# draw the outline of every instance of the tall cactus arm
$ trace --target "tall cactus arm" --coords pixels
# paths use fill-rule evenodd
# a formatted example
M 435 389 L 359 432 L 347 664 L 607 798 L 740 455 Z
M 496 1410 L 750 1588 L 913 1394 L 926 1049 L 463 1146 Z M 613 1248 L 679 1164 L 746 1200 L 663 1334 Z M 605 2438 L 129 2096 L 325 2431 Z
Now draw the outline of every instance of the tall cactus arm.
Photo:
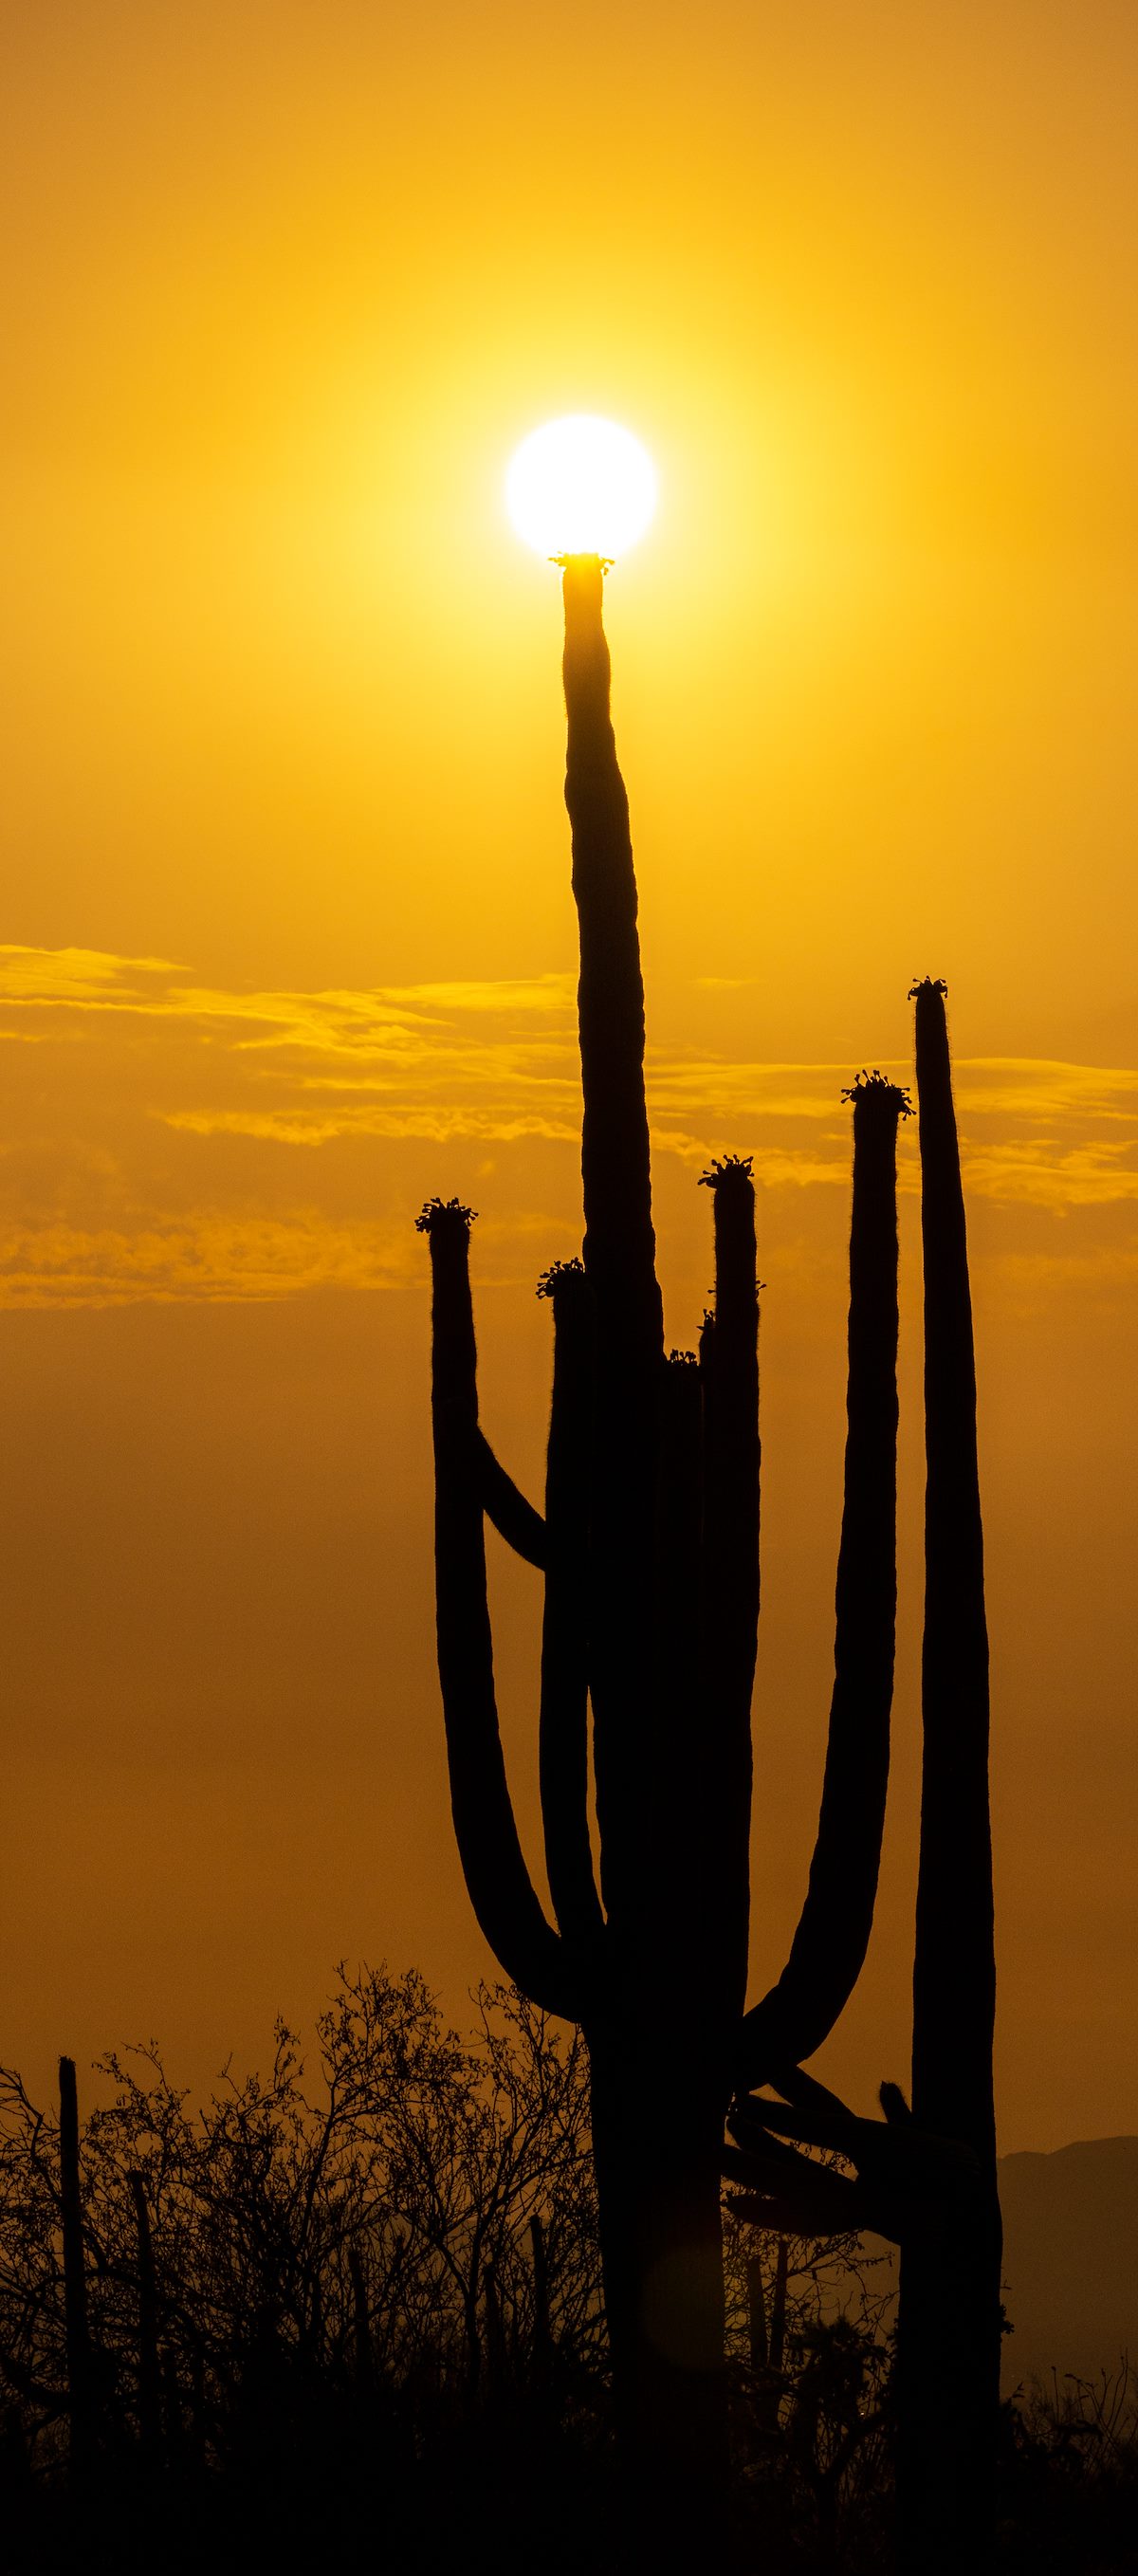
M 988 1784 L 989 1674 L 976 1430 L 976 1383 L 964 1205 L 953 1098 L 943 983 L 925 979 L 914 988 L 925 1283 L 926 1579 L 922 1679 L 924 1734 L 914 1987 L 913 2116 L 926 2128 L 951 2130 L 994 2166 L 995 2142 L 992 2072 L 995 1977 L 992 1864 Z
M 575 1964 L 544 1916 L 521 1851 L 506 1776 L 496 1706 L 481 1500 L 469 1432 L 477 1419 L 476 1352 L 469 1274 L 470 1211 L 458 1204 L 433 1201 L 417 1222 L 428 1238 L 433 1278 L 432 1340 L 436 1505 L 436 1605 L 438 1650 L 454 1827 L 466 1885 L 481 1929 L 505 1973 L 541 2008 L 572 2019 L 579 2018 L 582 1998 Z
M 582 1164 L 585 1206 L 584 1261 L 600 1300 L 602 1333 L 622 1355 L 642 1364 L 663 1352 L 662 1306 L 656 1276 L 644 1079 L 644 999 L 627 797 L 618 765 L 610 711 L 610 657 L 602 623 L 603 567 L 597 556 L 573 555 L 564 560 L 565 651 L 563 668 L 568 727 L 565 794 L 572 830 L 573 886 L 580 924 L 579 1014 L 583 1094 Z
M 564 681 L 568 729 L 565 795 L 572 831 L 573 882 L 580 932 L 579 1021 L 583 1102 L 584 1266 L 596 1298 L 597 1388 L 591 1539 L 589 1673 L 603 1894 L 607 1915 L 624 1936 L 637 1910 L 642 1839 L 642 1788 L 653 1730 L 650 1641 L 653 1597 L 652 1535 L 659 1370 L 663 1354 L 662 1304 L 656 1276 L 644 1070 L 644 1001 L 627 799 L 619 770 L 609 709 L 610 661 L 602 620 L 603 568 L 598 557 L 579 555 L 564 560 Z
M 594 1949 L 605 1927 L 595 1881 L 588 1823 L 588 1502 L 593 1426 L 595 1359 L 595 1302 L 581 1262 L 556 1263 L 541 1279 L 538 1293 L 550 1301 L 554 1319 L 553 1387 L 546 1481 L 546 1581 L 542 1637 L 539 1764 L 547 1873 L 556 1917 L 563 1935 Z
M 716 1836 L 719 1847 L 714 1903 L 730 2010 L 741 2014 L 745 1999 L 749 1909 L 749 1838 L 752 1783 L 751 1707 L 759 1614 L 760 1457 L 755 1199 L 750 1158 L 729 1157 L 714 1163 L 701 1182 L 713 1192 L 715 1254 L 714 1310 L 705 1320 L 700 1350 L 704 1416 L 704 1500 L 702 1598 L 706 1684 L 705 1721 L 717 1790 Z
M 868 1945 L 876 1893 L 888 1777 L 896 1602 L 897 1275 L 896 1142 L 898 1119 L 909 1112 L 905 1093 L 876 1073 L 862 1076 L 851 1091 L 854 1134 L 845 1492 L 836 1592 L 835 1677 L 819 1824 L 806 1897 L 785 1970 L 776 1985 L 743 2020 L 740 2063 L 749 2082 L 761 2082 L 780 2066 L 796 2064 L 823 2044 L 854 1988 Z
M 989 2562 L 995 2523 L 999 2426 L 1001 2225 L 997 2184 L 992 2065 L 995 1983 L 992 1866 L 988 1789 L 989 1686 L 976 1432 L 976 1385 L 965 1219 L 942 983 L 926 979 L 915 987 L 925 1293 L 926 1574 L 922 1680 L 923 1753 L 914 1971 L 912 2127 L 952 2134 L 973 2152 L 978 2179 L 967 2204 L 943 2196 L 902 2248 L 897 2334 L 897 2497 L 902 2562 L 932 2576 Z

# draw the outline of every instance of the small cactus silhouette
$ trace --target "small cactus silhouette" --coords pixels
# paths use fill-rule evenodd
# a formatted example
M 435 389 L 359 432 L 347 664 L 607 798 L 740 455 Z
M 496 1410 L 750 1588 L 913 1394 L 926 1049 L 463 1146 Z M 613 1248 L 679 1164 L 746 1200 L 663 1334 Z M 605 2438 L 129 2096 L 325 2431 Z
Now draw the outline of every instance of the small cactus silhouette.
M 73 2477 L 80 2479 L 90 2470 L 95 2444 L 94 2360 L 89 2320 L 83 2226 L 76 2066 L 73 2058 L 59 2057 L 60 2124 L 59 2129 L 61 2223 L 64 2283 L 65 2337 L 70 2438 L 70 2464 Z

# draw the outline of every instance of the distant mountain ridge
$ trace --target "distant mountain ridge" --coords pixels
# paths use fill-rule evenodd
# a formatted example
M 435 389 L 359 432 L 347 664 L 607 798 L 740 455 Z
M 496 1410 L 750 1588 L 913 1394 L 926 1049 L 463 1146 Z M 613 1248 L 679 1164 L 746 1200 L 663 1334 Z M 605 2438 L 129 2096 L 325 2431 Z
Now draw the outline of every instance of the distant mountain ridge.
M 1024 2151 L 999 2159 L 999 2187 L 1004 2219 L 1003 2297 L 1014 2331 L 1005 2341 L 1002 2380 L 1005 2396 L 1032 2375 L 1050 2381 L 1052 2370 L 1095 2380 L 1103 2369 L 1114 2371 L 1127 2351 L 1138 2366 L 1138 2137 L 1124 2136 L 1076 2142 L 1053 2152 Z

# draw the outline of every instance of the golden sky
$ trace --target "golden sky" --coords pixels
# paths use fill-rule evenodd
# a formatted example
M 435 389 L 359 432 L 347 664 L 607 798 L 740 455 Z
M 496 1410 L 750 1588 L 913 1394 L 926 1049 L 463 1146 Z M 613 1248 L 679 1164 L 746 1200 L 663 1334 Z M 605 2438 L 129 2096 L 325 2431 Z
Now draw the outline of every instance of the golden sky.
M 633 810 L 649 993 L 649 1098 L 670 1340 L 693 1339 L 710 1265 L 698 1170 L 724 1146 L 756 1151 L 764 1295 L 764 1624 L 757 1709 L 755 1992 L 778 1970 L 806 1878 L 828 1694 L 841 1461 L 848 1141 L 838 1093 L 862 1063 L 906 1070 L 912 976 L 948 977 L 973 1245 L 993 1653 L 1002 2142 L 1008 2149 L 1138 2128 L 1134 1508 L 1138 1130 L 1133 677 L 1136 581 L 1135 17 L 1119 0 L 804 0 L 801 6 L 384 9 L 364 1 L 15 0 L 5 19 L 7 308 L 4 906 L 0 929 L 3 1628 L 9 1680 L 1 1890 L 6 2001 L 0 2055 L 45 2085 L 53 2057 L 156 2031 L 188 2080 L 262 2047 L 275 2010 L 310 2021 L 338 1955 L 420 1963 L 453 2008 L 485 1967 L 451 1846 L 433 1665 L 425 1259 L 411 1220 L 432 1190 L 473 1199 L 486 1420 L 509 1462 L 539 1483 L 550 1353 L 535 1278 L 580 1232 L 573 982 L 556 578 L 512 538 L 500 494 L 510 450 L 543 417 L 585 408 L 628 422 L 660 469 L 658 521 L 608 583 L 618 737 Z M 896 1768 L 880 1919 L 863 1986 L 819 2068 L 868 2108 L 881 2075 L 907 2076 L 920 1592 L 919 1296 L 913 1139 L 903 1138 L 903 1542 Z M 536 1577 L 494 1557 L 500 1676 L 510 1760 L 533 1826 Z

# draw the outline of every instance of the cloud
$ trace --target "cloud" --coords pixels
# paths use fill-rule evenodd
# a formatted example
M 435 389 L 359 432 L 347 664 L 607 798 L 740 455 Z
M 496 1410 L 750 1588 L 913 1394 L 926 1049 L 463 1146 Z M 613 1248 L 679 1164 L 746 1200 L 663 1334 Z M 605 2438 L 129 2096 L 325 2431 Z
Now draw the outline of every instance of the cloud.
M 370 1289 L 405 1285 L 422 1272 L 413 1256 L 406 1223 L 336 1225 L 321 1211 L 307 1218 L 300 1210 L 288 1221 L 253 1215 L 242 1223 L 208 1208 L 194 1213 L 188 1223 L 86 1231 L 64 1225 L 0 1228 L 0 1302 L 9 1307 L 102 1307 L 140 1302 L 269 1301 L 314 1287 L 331 1285 Z
M 962 1157 L 966 1188 L 1002 1202 L 1023 1201 L 1057 1210 L 1138 1201 L 1138 1167 L 1121 1162 L 1122 1155 L 1133 1150 L 1125 1141 L 1099 1140 L 1063 1151 L 1054 1139 L 1036 1143 L 1018 1141 L 974 1151 Z
M 367 1214 L 343 1203 L 345 1160 L 360 1148 L 552 1146 L 577 1152 L 580 1118 L 574 979 L 569 975 L 306 991 L 209 987 L 173 961 L 72 947 L 57 950 L 0 948 L 0 1037 L 35 1043 L 35 1076 L 19 1042 L 7 1050 L 11 1097 L 0 1158 L 0 1295 L 10 1303 L 101 1303 L 118 1297 L 282 1296 L 322 1280 L 377 1286 L 410 1274 L 392 1231 L 375 1230 L 377 1159 L 371 1157 Z M 1138 1073 L 1127 1068 L 992 1056 L 958 1061 L 955 1074 L 967 1191 L 975 1198 L 1058 1215 L 1125 1209 L 1138 1199 Z M 839 1095 L 857 1068 L 840 1062 L 772 1062 L 650 1047 L 646 1066 L 653 1150 L 693 1165 L 727 1149 L 754 1151 L 757 1177 L 767 1192 L 849 1188 L 849 1121 Z M 902 1189 L 917 1188 L 917 1157 L 912 1143 L 901 1154 Z M 905 1082 L 907 1063 L 882 1068 Z

